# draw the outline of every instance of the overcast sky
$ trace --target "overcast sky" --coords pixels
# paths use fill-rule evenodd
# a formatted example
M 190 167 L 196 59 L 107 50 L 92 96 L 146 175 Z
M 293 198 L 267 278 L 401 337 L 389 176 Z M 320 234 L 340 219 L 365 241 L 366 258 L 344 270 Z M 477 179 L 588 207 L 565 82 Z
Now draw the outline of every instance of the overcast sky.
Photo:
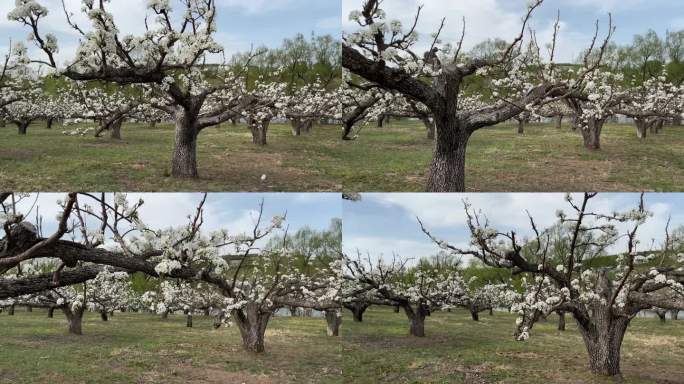
M 617 29 L 614 41 L 621 44 L 630 43 L 635 34 L 641 34 L 652 28 L 663 38 L 666 30 L 684 30 L 684 1 L 680 0 L 546 0 L 533 16 L 532 27 L 536 30 L 538 42 L 542 45 L 550 41 L 556 14 L 560 9 L 561 29 L 558 41 L 558 61 L 573 61 L 588 46 L 593 35 L 596 19 L 600 20 L 601 32 L 605 33 L 607 29 L 608 12 L 611 12 Z M 424 5 L 418 29 L 421 41 L 425 44 L 429 39 L 429 34 L 435 32 L 442 18 L 446 17 L 446 25 L 442 36 L 444 42 L 457 42 L 461 32 L 463 16 L 466 22 L 466 37 L 463 45 L 468 48 L 484 40 L 497 37 L 509 41 L 519 32 L 522 17 L 526 11 L 527 0 L 385 0 L 381 6 L 386 11 L 388 19 L 400 19 L 406 27 L 411 24 L 419 3 Z M 354 24 L 347 19 L 351 10 L 359 8 L 363 0 L 342 0 L 343 8 L 343 28 L 347 31 L 355 29 Z
M 454 194 L 402 193 L 378 194 L 363 194 L 360 202 L 343 201 L 343 236 L 345 253 L 355 253 L 357 249 L 375 256 L 391 257 L 394 252 L 405 258 L 417 258 L 434 254 L 439 250 L 422 232 L 416 220 L 417 215 L 434 235 L 466 249 L 470 238 L 463 207 L 463 198 L 467 199 L 474 209 L 482 210 L 489 219 L 492 226 L 503 232 L 514 230 L 520 235 L 528 236 L 532 234 L 525 210 L 529 210 L 540 228 L 544 228 L 556 222 L 555 211 L 561 209 L 570 214 L 570 208 L 562 193 L 476 193 Z M 671 229 L 684 224 L 684 194 L 670 193 L 663 194 L 651 193 L 645 196 L 647 208 L 655 214 L 639 229 L 638 236 L 641 241 L 641 249 L 650 249 L 652 239 L 656 239 L 656 244 L 660 244 L 664 238 L 664 230 L 668 215 L 672 216 Z M 589 208 L 597 212 L 608 213 L 636 208 L 639 196 L 635 193 L 602 193 L 590 201 Z M 625 252 L 626 242 L 622 240 L 611 252 Z M 619 226 L 621 235 L 627 229 Z M 573 195 L 578 202 L 582 195 Z
M 339 0 L 217 0 L 217 31 L 215 38 L 224 48 L 228 56 L 233 53 L 249 50 L 251 45 L 274 47 L 279 46 L 284 38 L 294 37 L 298 32 L 308 36 L 313 32 L 319 35 L 330 34 L 338 37 L 341 32 Z M 57 63 L 62 64 L 68 59 L 72 58 L 78 44 L 79 34 L 68 27 L 60 0 L 39 0 L 49 11 L 48 17 L 43 20 L 42 33 L 53 32 L 58 37 L 60 52 Z M 144 31 L 144 22 L 147 0 L 111 0 L 107 7 L 112 14 L 122 34 L 139 34 Z M 0 0 L 0 52 L 6 53 L 9 38 L 13 41 L 24 41 L 28 33 L 27 28 L 18 23 L 7 20 L 7 14 L 14 6 L 15 0 Z M 81 0 L 65 0 L 67 9 L 75 14 L 75 21 L 82 27 L 90 25 L 85 16 L 80 12 Z M 179 1 L 170 0 L 170 4 L 177 8 Z M 150 22 L 155 19 L 151 15 Z
M 333 193 L 210 193 L 207 198 L 204 210 L 204 231 L 211 231 L 223 228 L 233 234 L 247 232 L 251 232 L 260 202 L 264 200 L 264 212 L 263 219 L 267 224 L 273 216 L 287 214 L 286 224 L 290 234 L 306 226 L 319 230 L 328 229 L 332 218 L 340 218 L 342 214 L 339 194 Z M 155 229 L 183 226 L 188 223 L 188 215 L 194 215 L 196 208 L 202 197 L 202 193 L 146 193 L 142 194 L 129 194 L 129 202 L 135 202 L 141 197 L 145 202 L 139 211 L 142 221 L 149 227 Z M 35 208 L 28 214 L 32 206 L 38 206 L 43 220 L 43 235 L 48 236 L 56 230 L 56 214 L 62 210 L 56 204 L 57 199 L 66 200 L 66 193 L 42 193 L 34 194 L 22 201 L 19 211 L 25 214 L 33 221 L 36 212 Z M 93 200 L 80 197 L 79 201 L 93 205 Z M 108 201 L 113 198 L 109 194 Z

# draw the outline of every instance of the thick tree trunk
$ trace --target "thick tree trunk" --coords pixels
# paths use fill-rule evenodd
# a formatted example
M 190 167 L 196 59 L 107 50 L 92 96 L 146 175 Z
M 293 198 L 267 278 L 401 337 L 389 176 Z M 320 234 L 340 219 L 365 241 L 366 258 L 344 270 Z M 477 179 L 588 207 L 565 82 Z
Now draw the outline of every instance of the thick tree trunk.
M 429 118 L 428 117 L 427 117 L 420 118 L 426 129 L 427 135 L 427 139 L 432 140 L 434 140 L 435 136 L 435 125 L 433 121 Z
M 151 121 L 149 127 L 151 129 L 155 129 L 156 127 L 157 122 L 155 121 Z
M 555 126 L 556 129 L 561 129 L 562 127 L 562 125 L 563 115 L 559 115 L 561 114 L 554 116 Z
M 678 316 L 679 310 L 671 310 L 671 319 L 674 320 L 678 320 Z
M 15 305 L 10 305 L 8 309 L 8 316 L 14 316 L 15 312 Z
M 518 124 L 517 125 L 517 134 L 519 135 L 523 135 L 524 133 L 524 120 L 517 120 Z
M 186 316 L 186 327 L 191 328 L 193 327 L 193 317 L 192 313 L 187 313 Z
M 52 129 L 54 118 L 48 118 L 46 121 L 46 129 Z
M 605 122 L 605 119 L 590 119 L 585 126 L 582 126 L 581 133 L 582 131 L 583 140 L 585 148 L 592 150 L 596 150 L 600 149 L 600 137 L 602 128 Z
M 196 116 L 188 111 L 182 110 L 176 113 L 175 120 L 175 144 L 172 159 L 172 176 L 176 178 L 195 178 L 198 176 L 196 154 L 197 137 L 198 133 L 195 127 Z
M 634 120 L 636 127 L 637 132 L 637 136 L 642 142 L 646 139 L 647 135 L 647 130 L 648 124 L 647 120 L 643 119 L 635 118 Z
M 432 162 L 428 171 L 428 176 L 426 188 L 426 192 L 465 192 L 465 170 L 466 148 L 470 134 L 465 127 L 462 127 L 456 117 L 450 116 L 439 116 L 435 115 L 436 135 L 434 143 Z
M 478 308 L 476 305 L 471 305 L 469 308 L 472 320 L 475 321 L 479 321 L 479 317 Z
M 667 311 L 662 309 L 655 309 L 654 311 L 660 320 L 661 323 L 666 323 L 666 317 Z
M 561 331 L 565 331 L 566 329 L 565 311 L 558 311 L 556 312 L 559 318 L 558 323 L 558 330 Z
M 163 311 L 165 312 L 161 313 L 160 318 L 162 321 L 166 321 L 167 320 L 169 315 L 169 311 Z
M 425 332 L 424 328 L 425 318 L 429 312 L 421 305 L 417 305 L 416 310 L 415 310 L 408 304 L 404 305 L 404 309 L 405 313 L 409 320 L 410 327 L 409 330 L 409 334 L 412 336 L 421 337 L 425 337 Z
M 30 305 L 27 305 L 26 308 L 26 312 L 31 313 L 33 309 L 34 308 Z
M 362 322 L 363 320 L 363 315 L 366 310 L 369 306 L 367 303 L 360 302 L 356 302 L 348 306 L 348 310 L 349 308 L 352 312 L 353 316 L 353 321 L 356 322 Z
M 101 319 L 103 322 L 107 322 L 109 319 L 108 315 L 106 311 L 101 311 L 100 314 Z
M 607 376 L 617 376 L 621 374 L 620 367 L 620 357 L 621 347 L 626 330 L 631 318 L 612 316 L 610 308 L 606 307 L 604 308 L 595 308 L 593 312 L 594 321 L 588 326 L 584 326 L 578 321 L 578 328 L 583 337 L 589 356 L 589 364 L 592 371 L 596 374 Z
M 400 306 L 396 305 L 394 306 L 393 307 L 393 312 L 395 313 L 399 313 L 400 309 Z
M 265 331 L 269 321 L 271 314 L 270 312 L 260 312 L 257 304 L 251 303 L 246 305 L 243 309 L 233 311 L 233 317 L 240 330 L 243 342 L 243 346 L 246 351 L 256 353 L 262 353 L 265 351 L 264 342 Z
M 262 146 L 267 144 L 267 132 L 270 122 L 269 120 L 258 121 L 252 121 L 250 124 L 250 129 L 252 134 L 252 138 L 253 144 L 262 145 Z
M 343 131 L 342 140 L 353 140 L 353 137 L 349 137 L 353 131 L 353 123 L 351 122 L 344 122 L 343 125 Z
M 335 337 L 339 336 L 339 329 L 342 322 L 342 318 L 341 314 L 339 310 L 326 310 L 325 315 L 327 326 L 327 335 L 331 337 Z
M 494 316 L 494 312 L 492 307 L 490 307 L 489 310 L 489 314 L 490 316 Z
M 30 122 L 19 122 L 16 124 L 18 128 L 18 134 L 21 135 L 26 135 L 27 133 L 27 129 L 30 124 Z
M 47 317 L 49 318 L 53 318 L 54 316 L 54 310 L 55 308 L 51 306 L 52 307 L 48 307 L 47 313 Z
M 295 136 L 299 136 L 301 135 L 301 131 L 302 125 L 301 119 L 297 118 L 294 118 L 290 119 L 292 135 Z
M 121 140 L 121 128 L 123 121 L 123 119 L 119 119 L 112 123 L 110 127 L 110 138 L 112 139 Z
M 84 311 L 83 308 L 73 311 L 67 306 L 62 309 L 67 319 L 68 323 L 68 332 L 71 334 L 82 335 L 82 319 Z

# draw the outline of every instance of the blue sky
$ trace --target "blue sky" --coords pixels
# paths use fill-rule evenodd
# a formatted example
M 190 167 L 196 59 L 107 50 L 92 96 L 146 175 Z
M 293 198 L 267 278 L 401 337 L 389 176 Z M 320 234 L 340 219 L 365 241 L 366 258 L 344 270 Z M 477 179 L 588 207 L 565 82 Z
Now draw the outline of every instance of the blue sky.
M 328 34 L 339 36 L 341 32 L 341 17 L 339 0 L 217 0 L 218 16 L 216 40 L 222 44 L 227 54 L 248 50 L 252 44 L 256 46 L 265 45 L 271 47 L 278 47 L 283 39 L 291 37 L 298 33 L 308 36 L 313 32 L 319 35 Z M 60 64 L 72 56 L 78 44 L 78 35 L 67 26 L 61 4 L 61 0 L 38 0 L 49 9 L 49 15 L 42 27 L 44 33 L 51 32 L 56 34 L 60 43 L 61 54 L 57 57 Z M 108 7 L 123 34 L 127 33 L 138 34 L 144 31 L 144 19 L 146 0 L 112 0 Z M 6 51 L 9 38 L 14 41 L 25 40 L 28 31 L 18 23 L 7 20 L 7 14 L 14 6 L 14 0 L 1 0 L 0 5 L 0 36 L 4 36 L 0 44 L 1 53 Z M 80 26 L 89 26 L 88 20 L 79 13 L 81 0 L 65 0 L 67 9 L 76 14 L 75 19 Z M 178 4 L 178 0 L 169 0 L 174 7 Z
M 332 218 L 342 217 L 340 195 L 335 193 L 210 193 L 205 204 L 203 229 L 209 231 L 225 228 L 232 233 L 241 233 L 252 230 L 253 224 L 259 204 L 264 199 L 264 213 L 263 218 L 267 223 L 275 215 L 287 214 L 287 223 L 290 233 L 306 226 L 319 230 L 328 229 Z M 155 229 L 182 226 L 188 223 L 187 215 L 194 215 L 196 207 L 203 195 L 199 193 L 148 193 L 146 194 L 129 194 L 129 201 L 134 202 L 141 198 L 145 201 L 140 211 L 142 221 L 151 228 Z M 56 229 L 56 214 L 61 211 L 55 203 L 57 199 L 66 199 L 66 193 L 42 193 L 33 195 L 21 202 L 19 211 L 25 214 L 33 221 L 35 214 L 35 209 L 28 215 L 29 210 L 37 199 L 37 205 L 44 220 L 43 233 L 46 237 Z M 92 204 L 92 200 L 80 197 L 80 201 L 84 202 Z
M 590 42 L 597 18 L 601 21 L 601 33 L 606 31 L 609 11 L 613 14 L 614 23 L 617 27 L 614 41 L 621 44 L 632 42 L 633 35 L 644 33 L 650 28 L 655 30 L 663 37 L 666 30 L 677 30 L 684 29 L 684 1 L 678 0 L 546 0 L 540 9 L 536 11 L 532 21 L 532 27 L 536 30 L 539 43 L 544 44 L 550 40 L 557 11 L 560 10 L 561 28 L 558 51 L 560 61 L 574 60 Z M 446 27 L 442 36 L 445 42 L 456 42 L 460 36 L 462 16 L 466 21 L 466 30 L 465 47 L 468 48 L 485 39 L 497 37 L 510 41 L 519 31 L 521 18 L 526 9 L 527 0 L 387 0 L 383 4 L 389 19 L 399 19 L 406 25 L 410 24 L 419 3 L 424 5 L 421 21 L 418 27 L 423 43 L 429 40 L 429 34 L 435 31 L 442 18 L 446 16 Z M 349 12 L 359 7 L 362 0 L 343 0 L 343 25 L 346 31 L 353 29 L 353 24 L 348 21 Z
M 417 215 L 436 236 L 468 249 L 469 233 L 466 226 L 462 200 L 466 198 L 475 209 L 481 209 L 487 216 L 494 227 L 504 232 L 514 229 L 521 235 L 532 235 L 525 210 L 528 209 L 541 229 L 556 222 L 555 211 L 562 208 L 569 213 L 569 206 L 564 199 L 565 194 L 553 193 L 495 193 L 447 194 L 398 193 L 390 194 L 362 194 L 362 200 L 358 202 L 343 201 L 343 235 L 345 252 L 367 251 L 376 256 L 392 256 L 393 251 L 405 258 L 418 258 L 436 253 L 438 249 L 421 231 L 416 219 Z M 684 224 L 684 194 L 669 193 L 665 194 L 650 193 L 646 195 L 646 206 L 655 214 L 638 232 L 642 249 L 649 249 L 653 238 L 658 245 L 664 238 L 664 229 L 668 216 L 672 216 L 671 229 Z M 635 208 L 639 195 L 635 193 L 605 193 L 591 200 L 589 207 L 600 212 L 607 213 Z M 612 251 L 621 252 L 625 250 L 625 242 L 621 241 Z M 577 201 L 582 195 L 574 195 Z M 623 234 L 625 228 L 618 227 Z

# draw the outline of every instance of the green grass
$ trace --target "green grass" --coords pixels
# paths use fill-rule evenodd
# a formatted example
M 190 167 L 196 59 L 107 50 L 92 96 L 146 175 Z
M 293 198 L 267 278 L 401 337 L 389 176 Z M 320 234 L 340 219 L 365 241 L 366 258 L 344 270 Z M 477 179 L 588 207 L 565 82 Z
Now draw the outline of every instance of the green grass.
M 287 124 L 273 124 L 269 131 L 269 145 L 262 147 L 253 145 L 248 130 L 243 126 L 232 127 L 226 124 L 203 131 L 199 136 L 198 157 L 200 178 L 196 180 L 178 180 L 168 176 L 174 134 L 170 124 L 153 129 L 128 123 L 123 130 L 124 141 L 119 142 L 108 138 L 68 137 L 61 134 L 61 126 L 47 131 L 41 122 L 31 126 L 26 137 L 19 136 L 12 125 L 0 130 L 0 179 L 5 189 L 31 191 L 82 190 L 171 191 L 203 190 L 212 191 L 423 191 L 426 171 L 430 161 L 432 144 L 419 123 L 411 121 L 392 122 L 383 128 L 365 127 L 355 141 L 341 141 L 339 127 L 314 127 L 312 134 L 293 137 Z M 528 125 L 524 136 L 516 135 L 514 125 L 503 125 L 477 131 L 470 140 L 467 155 L 466 189 L 470 191 L 630 191 L 634 190 L 679 191 L 684 183 L 684 127 L 666 127 L 661 134 L 649 136 L 643 144 L 637 138 L 632 125 L 609 125 L 604 128 L 601 150 L 592 152 L 582 147 L 580 135 L 565 126 L 560 131 L 548 125 Z M 267 174 L 267 182 L 262 184 L 259 177 Z
M 29 314 L 18 308 L 15 316 L 0 315 L 0 384 L 21 383 L 235 383 L 339 383 L 341 360 L 339 341 L 326 337 L 324 320 L 311 318 L 275 318 L 270 321 L 266 339 L 266 353 L 258 355 L 243 352 L 238 327 L 213 329 L 210 318 L 195 316 L 193 328 L 185 328 L 185 316 L 172 316 L 166 321 L 161 321 L 158 316 L 140 314 L 118 313 L 108 322 L 102 322 L 97 314 L 87 313 L 84 319 L 82 337 L 66 334 L 66 322 L 61 312 L 56 312 L 53 319 L 46 318 L 45 312 L 38 309 Z
M 25 312 L 19 308 L 13 318 L 3 313 L 0 317 L 0 383 L 186 383 L 531 383 L 614 383 L 589 373 L 583 343 L 570 318 L 566 332 L 556 331 L 555 317 L 535 326 L 532 338 L 526 342 L 515 342 L 511 336 L 514 320 L 510 314 L 497 313 L 492 317 L 482 313 L 480 322 L 473 322 L 465 311 L 435 313 L 426 320 L 426 338 L 407 336 L 408 327 L 405 316 L 386 308 L 370 307 L 362 323 L 354 323 L 346 313 L 339 338 L 325 337 L 324 320 L 316 318 L 273 318 L 267 332 L 265 355 L 254 355 L 241 351 L 239 331 L 235 327 L 213 330 L 209 319 L 196 316 L 194 329 L 185 328 L 183 316 L 172 316 L 164 323 L 157 316 L 138 314 L 116 314 L 108 323 L 101 322 L 96 314 L 86 314 L 83 336 L 68 336 L 62 315 L 56 312 L 54 319 L 46 319 L 44 311 Z M 684 352 L 684 321 L 661 323 L 655 319 L 635 319 L 627 334 L 622 351 L 622 366 L 626 383 L 682 383 L 684 367 L 681 363 Z

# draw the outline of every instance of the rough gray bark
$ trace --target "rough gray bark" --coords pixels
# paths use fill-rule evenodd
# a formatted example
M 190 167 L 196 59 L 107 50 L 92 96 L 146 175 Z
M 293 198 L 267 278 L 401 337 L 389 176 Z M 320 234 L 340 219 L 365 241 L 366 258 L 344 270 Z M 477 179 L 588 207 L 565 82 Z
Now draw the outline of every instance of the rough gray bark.
M 122 139 L 121 134 L 121 129 L 123 121 L 123 119 L 119 119 L 117 120 L 111 124 L 110 129 L 110 138 L 113 139 L 120 140 Z
M 672 320 L 678 320 L 678 316 L 679 310 L 678 310 L 674 309 L 676 310 L 671 310 L 671 316 Z
M 666 323 L 666 318 L 667 310 L 663 309 L 656 308 L 654 311 L 660 320 L 661 323 Z
M 593 326 L 588 328 L 579 323 L 578 327 L 583 337 L 589 356 L 589 364 L 592 372 L 600 375 L 611 376 L 620 375 L 620 354 L 621 346 L 626 330 L 631 318 L 625 317 L 615 317 L 610 314 L 610 309 L 606 308 L 602 308 L 595 311 L 596 320 L 593 322 Z
M 584 147 L 591 150 L 596 150 L 600 149 L 600 137 L 602 128 L 605 122 L 605 119 L 590 119 L 585 126 L 581 127 L 581 132 L 583 137 Z
M 424 328 L 425 318 L 429 313 L 426 307 L 420 304 L 416 306 L 415 311 L 410 304 L 404 304 L 403 307 L 406 315 L 409 320 L 409 334 L 412 336 L 421 337 L 425 337 L 425 332 Z
M 272 314 L 269 312 L 261 312 L 258 305 L 254 303 L 248 303 L 243 309 L 233 311 L 233 317 L 239 328 L 242 337 L 244 349 L 249 352 L 258 353 L 262 353 L 265 351 L 264 342 L 265 330 Z
M 82 308 L 78 309 L 74 311 L 67 305 L 62 308 L 62 310 L 66 317 L 68 322 L 68 330 L 70 334 L 82 335 L 82 320 L 84 309 Z
M 172 159 L 172 176 L 178 178 L 194 178 L 198 177 L 196 154 L 197 137 L 198 133 L 195 127 L 197 116 L 194 112 L 181 109 L 175 113 L 175 141 Z
M 264 120 L 262 121 L 250 121 L 249 127 L 252 134 L 252 140 L 253 144 L 260 145 L 267 145 L 267 134 L 268 128 L 270 124 L 270 120 Z
M 454 116 L 444 115 L 435 115 L 436 135 L 433 148 L 433 158 L 428 171 L 428 177 L 426 187 L 426 192 L 459 192 L 465 190 L 465 172 L 466 150 L 467 145 L 470 135 L 469 131 L 460 127 L 460 122 Z
M 325 315 L 327 326 L 327 335 L 331 337 L 335 337 L 339 336 L 339 329 L 342 322 L 342 317 L 338 315 L 338 310 L 326 310 Z
M 420 119 L 426 128 L 427 136 L 428 140 L 434 140 L 435 136 L 435 124 L 430 118 L 424 117 Z
M 636 126 L 637 132 L 637 136 L 642 142 L 646 139 L 647 135 L 648 122 L 646 119 L 640 118 L 635 118 L 634 121 Z

